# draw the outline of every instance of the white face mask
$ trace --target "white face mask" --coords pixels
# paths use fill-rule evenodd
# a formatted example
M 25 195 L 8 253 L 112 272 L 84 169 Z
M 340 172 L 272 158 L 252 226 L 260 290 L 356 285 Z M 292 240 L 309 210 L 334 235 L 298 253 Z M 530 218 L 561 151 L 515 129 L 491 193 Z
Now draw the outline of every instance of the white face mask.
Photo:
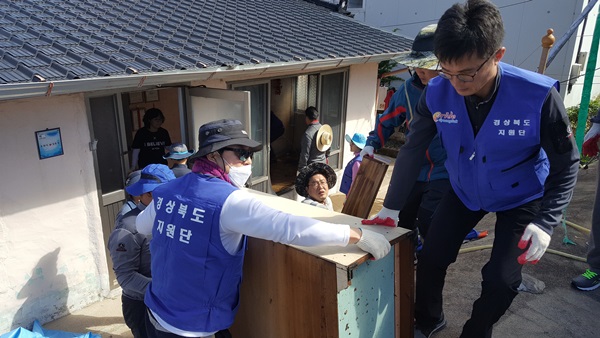
M 240 188 L 244 187 L 245 184 L 252 175 L 252 170 L 251 165 L 245 165 L 238 167 L 234 167 L 227 163 L 230 169 L 228 174 L 231 181 L 236 187 Z

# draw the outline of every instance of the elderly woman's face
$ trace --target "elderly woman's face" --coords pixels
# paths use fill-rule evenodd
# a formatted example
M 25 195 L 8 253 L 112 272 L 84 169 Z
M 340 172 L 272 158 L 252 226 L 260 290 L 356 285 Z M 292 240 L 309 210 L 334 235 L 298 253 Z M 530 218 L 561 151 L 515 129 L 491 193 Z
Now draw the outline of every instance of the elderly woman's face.
M 309 196 L 314 200 L 321 203 L 325 201 L 328 196 L 329 191 L 328 184 L 327 180 L 324 175 L 320 174 L 315 174 L 308 180 L 308 184 L 307 191 Z

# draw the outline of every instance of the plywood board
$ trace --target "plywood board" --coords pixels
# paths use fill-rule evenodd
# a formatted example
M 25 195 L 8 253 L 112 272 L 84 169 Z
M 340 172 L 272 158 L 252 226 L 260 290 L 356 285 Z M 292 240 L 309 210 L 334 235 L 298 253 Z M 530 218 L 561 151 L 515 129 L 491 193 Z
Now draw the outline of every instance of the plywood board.
M 398 227 L 374 226 L 362 225 L 360 218 L 327 210 L 292 200 L 251 190 L 247 190 L 263 203 L 272 208 L 296 215 L 309 217 L 326 222 L 340 224 L 347 224 L 353 227 L 359 227 L 371 230 L 382 234 L 389 240 L 392 245 L 398 242 L 400 238 L 410 232 L 410 230 Z M 343 267 L 350 268 L 360 264 L 372 256 L 363 251 L 355 245 L 349 245 L 345 247 L 335 247 L 331 246 L 323 247 L 307 247 L 293 246 L 298 249 L 318 257 L 332 262 Z
M 369 217 L 369 213 L 374 202 L 389 165 L 381 159 L 366 156 L 363 159 L 358 172 L 352 184 L 342 211 L 342 213 L 355 216 L 364 219 Z

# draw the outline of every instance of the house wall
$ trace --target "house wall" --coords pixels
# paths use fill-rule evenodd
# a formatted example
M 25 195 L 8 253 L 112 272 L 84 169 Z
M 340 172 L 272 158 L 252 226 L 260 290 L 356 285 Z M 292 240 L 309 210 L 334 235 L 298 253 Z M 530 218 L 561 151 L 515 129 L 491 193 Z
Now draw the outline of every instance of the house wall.
M 541 54 L 541 40 L 548 28 L 552 28 L 557 41 L 567 32 L 571 23 L 575 20 L 587 3 L 583 0 L 565 1 L 525 1 L 517 2 L 510 0 L 492 0 L 498 6 L 502 14 L 506 33 L 504 43 L 507 49 L 503 61 L 522 68 L 537 71 Z M 436 23 L 441 15 L 453 4 L 462 1 L 450 0 L 399 1 L 393 0 L 384 0 L 382 1 L 365 1 L 364 9 L 356 11 L 355 19 L 366 23 L 407 37 L 414 38 L 420 29 L 426 25 Z M 567 82 L 570 77 L 571 65 L 575 63 L 582 30 L 581 24 L 578 33 L 573 35 L 563 47 L 546 71 L 547 75 L 561 81 L 561 94 L 565 99 L 566 107 L 579 104 L 583 87 L 584 77 L 579 78 L 569 94 L 567 90 Z M 581 50 L 589 52 L 599 4 L 589 14 Z M 600 75 L 597 70 L 593 83 L 592 98 L 600 93 Z
M 0 102 L 0 115 L 2 119 L 0 126 L 0 173 L 0 290 L 0 333 L 19 326 L 30 327 L 34 319 L 46 322 L 96 301 L 108 291 L 108 278 L 92 153 L 89 149 L 90 134 L 83 95 L 65 95 L 60 96 Z M 39 160 L 34 131 L 58 127 L 59 126 L 65 155 Z
M 348 93 L 346 115 L 345 133 L 352 135 L 357 132 L 367 135 L 374 127 L 375 122 L 376 92 L 378 87 L 377 78 L 378 63 L 369 63 L 365 64 L 357 64 L 350 67 L 348 86 Z M 350 151 L 348 142 L 344 141 L 344 148 L 343 161 L 344 165 L 353 158 L 353 153 Z

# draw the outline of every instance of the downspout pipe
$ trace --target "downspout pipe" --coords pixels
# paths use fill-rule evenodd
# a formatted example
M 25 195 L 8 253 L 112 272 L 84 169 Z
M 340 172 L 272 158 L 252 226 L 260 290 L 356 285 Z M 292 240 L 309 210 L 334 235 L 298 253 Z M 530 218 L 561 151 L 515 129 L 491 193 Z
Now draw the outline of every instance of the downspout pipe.
M 570 38 L 577 29 L 579 25 L 587 16 L 592 9 L 596 4 L 598 0 L 590 0 L 588 4 L 577 18 L 571 25 L 568 30 L 558 41 L 550 51 L 546 65 L 546 69 L 550 65 L 553 60 Z

